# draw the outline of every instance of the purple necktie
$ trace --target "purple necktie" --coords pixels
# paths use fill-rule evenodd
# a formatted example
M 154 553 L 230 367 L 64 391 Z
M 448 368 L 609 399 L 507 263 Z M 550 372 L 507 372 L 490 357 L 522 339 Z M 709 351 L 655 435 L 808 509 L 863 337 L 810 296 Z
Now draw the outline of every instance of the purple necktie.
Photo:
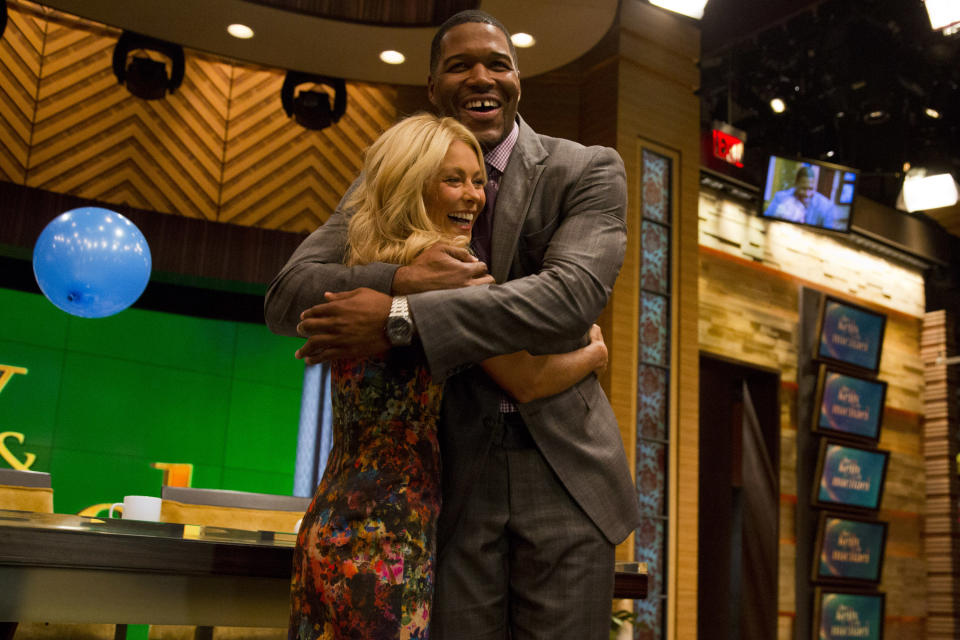
M 489 266 L 491 253 L 492 219 L 499 183 L 499 171 L 488 164 L 486 165 L 488 180 L 484 187 L 486 202 L 484 207 L 478 216 L 473 228 L 471 245 L 478 258 Z

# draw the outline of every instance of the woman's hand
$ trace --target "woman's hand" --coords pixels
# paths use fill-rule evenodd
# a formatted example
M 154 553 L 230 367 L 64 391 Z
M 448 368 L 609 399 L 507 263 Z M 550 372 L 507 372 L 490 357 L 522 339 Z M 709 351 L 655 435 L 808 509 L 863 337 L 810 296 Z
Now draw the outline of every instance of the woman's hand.
M 604 372 L 608 365 L 608 352 L 607 347 L 603 339 L 601 327 L 593 323 L 589 333 L 590 343 L 588 347 L 595 351 L 594 358 L 595 356 L 597 364 L 594 368 L 594 371 L 598 376 Z

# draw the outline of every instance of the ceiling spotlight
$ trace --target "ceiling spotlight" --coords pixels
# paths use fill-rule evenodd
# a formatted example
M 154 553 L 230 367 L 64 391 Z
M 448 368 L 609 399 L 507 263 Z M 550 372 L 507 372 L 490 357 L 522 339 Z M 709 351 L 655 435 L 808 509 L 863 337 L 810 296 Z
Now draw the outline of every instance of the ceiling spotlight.
M 252 28 L 246 25 L 238 23 L 227 25 L 227 32 L 232 36 L 239 39 L 249 39 L 254 36 L 254 32 Z
M 704 10 L 707 0 L 650 0 L 650 4 L 697 19 L 702 18 Z
M 835 151 L 833 150 L 829 150 L 823 155 L 827 158 L 833 158 L 835 155 Z
M 783 113 L 786 109 L 786 104 L 783 99 L 778 97 L 774 98 L 770 101 L 770 107 L 773 112 L 779 114 Z
M 405 56 L 401 52 L 393 50 L 384 50 L 379 54 L 379 58 L 384 62 L 388 64 L 402 64 L 405 60 Z
M 515 47 L 522 48 L 528 48 L 533 46 L 536 42 L 534 37 L 527 33 L 519 32 L 511 34 L 511 39 Z
M 958 186 L 951 173 L 944 173 L 930 176 L 924 168 L 914 168 L 909 170 L 904 178 L 901 192 L 898 197 L 897 206 L 909 212 L 922 211 L 955 205 L 958 200 Z
M 932 119 L 941 119 L 941 113 L 935 109 L 928 107 L 924 111 L 926 116 Z
M 184 75 L 184 56 L 182 47 L 157 39 L 124 30 L 115 46 L 113 56 L 113 69 L 119 83 L 126 86 L 130 93 L 142 99 L 150 100 L 163 98 L 168 92 L 173 93 L 182 83 Z M 135 52 L 151 52 L 164 57 L 166 61 L 157 60 Z M 169 76 L 167 70 L 168 62 L 170 66 Z
M 341 79 L 292 71 L 288 71 L 281 90 L 281 100 L 284 111 L 305 129 L 321 130 L 339 121 L 346 111 L 347 95 L 345 81 Z M 324 85 L 334 90 L 335 94 L 332 107 L 330 97 L 326 92 L 315 90 L 303 90 L 295 94 L 296 89 L 304 84 Z
M 946 30 L 960 25 L 960 4 L 953 0 L 923 0 L 931 23 L 931 27 L 935 30 Z

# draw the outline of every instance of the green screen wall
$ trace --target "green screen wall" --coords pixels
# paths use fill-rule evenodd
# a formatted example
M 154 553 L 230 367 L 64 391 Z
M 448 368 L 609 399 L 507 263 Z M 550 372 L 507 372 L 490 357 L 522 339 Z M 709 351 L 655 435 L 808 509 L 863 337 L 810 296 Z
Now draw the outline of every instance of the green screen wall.
M 160 495 L 162 472 L 149 466 L 154 462 L 194 464 L 192 486 L 291 495 L 304 365 L 292 356 L 302 340 L 274 335 L 263 325 L 193 317 L 132 308 L 104 319 L 82 319 L 63 313 L 41 295 L 0 288 L 0 376 L 7 376 L 0 394 L 0 434 L 7 433 L 0 446 L 21 463 L 36 455 L 30 469 L 51 473 L 55 512 L 74 513 L 93 504 L 115 502 L 130 494 Z M 0 467 L 12 466 L 3 456 Z M 9 432 L 23 434 L 22 442 Z

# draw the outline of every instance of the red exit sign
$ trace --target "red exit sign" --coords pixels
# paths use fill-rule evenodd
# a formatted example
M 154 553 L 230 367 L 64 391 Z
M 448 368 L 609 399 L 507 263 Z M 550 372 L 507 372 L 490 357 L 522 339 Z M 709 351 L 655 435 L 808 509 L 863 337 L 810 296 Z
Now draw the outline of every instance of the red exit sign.
M 745 136 L 741 138 L 715 127 L 712 131 L 713 147 L 713 155 L 718 158 L 728 163 L 738 167 L 743 167 L 744 142 Z

